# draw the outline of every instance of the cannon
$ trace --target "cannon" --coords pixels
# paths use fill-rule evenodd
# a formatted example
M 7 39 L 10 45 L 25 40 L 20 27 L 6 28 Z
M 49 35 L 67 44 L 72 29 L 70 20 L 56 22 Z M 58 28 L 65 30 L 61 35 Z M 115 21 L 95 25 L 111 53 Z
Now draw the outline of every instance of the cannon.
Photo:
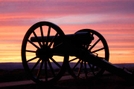
M 59 80 L 63 75 L 67 75 L 66 70 L 72 77 L 77 78 L 79 78 L 84 77 L 82 78 L 87 78 L 92 75 L 97 76 L 99 76 L 103 74 L 105 70 L 115 74 L 129 81 L 133 80 L 134 78 L 132 73 L 126 70 L 117 67 L 109 62 L 109 50 L 108 45 L 104 37 L 98 32 L 94 30 L 90 29 L 83 29 L 79 30 L 73 34 L 67 34 L 66 36 L 59 26 L 47 21 L 36 22 L 33 26 L 32 25 L 26 33 L 23 39 L 22 44 L 21 51 L 22 63 L 24 67 L 24 68 L 28 75 L 35 83 L 42 84 L 52 84 Z

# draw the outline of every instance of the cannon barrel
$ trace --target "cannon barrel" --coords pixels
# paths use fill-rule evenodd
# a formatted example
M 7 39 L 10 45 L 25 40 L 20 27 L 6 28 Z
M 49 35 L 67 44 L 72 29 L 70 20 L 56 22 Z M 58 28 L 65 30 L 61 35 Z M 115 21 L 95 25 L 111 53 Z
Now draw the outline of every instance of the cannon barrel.
M 68 39 L 72 42 L 76 44 L 78 43 L 81 44 L 87 44 L 91 42 L 92 39 L 93 41 L 93 37 L 90 33 L 86 32 L 78 32 L 74 34 L 71 34 L 65 35 L 67 39 Z M 55 36 L 48 36 L 50 37 L 44 36 L 42 37 L 40 36 L 36 37 L 32 37 L 29 39 L 33 42 L 42 42 L 40 41 L 47 42 L 45 41 L 51 42 L 52 40 Z M 57 36 L 55 41 L 60 41 L 61 38 L 58 36 Z

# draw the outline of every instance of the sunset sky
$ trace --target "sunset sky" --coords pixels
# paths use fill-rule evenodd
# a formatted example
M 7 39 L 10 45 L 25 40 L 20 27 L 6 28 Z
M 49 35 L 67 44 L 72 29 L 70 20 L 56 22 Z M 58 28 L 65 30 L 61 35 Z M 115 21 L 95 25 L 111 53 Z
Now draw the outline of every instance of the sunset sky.
M 106 39 L 108 43 L 110 51 L 110 62 L 115 63 L 134 63 L 134 0 L 0 0 L 0 62 L 21 62 L 21 46 L 23 38 L 27 30 L 35 23 L 41 21 L 49 21 L 54 23 L 58 25 L 65 33 L 66 34 L 72 34 L 76 32 L 76 31 L 84 28 L 88 28 L 93 29 L 101 33 Z

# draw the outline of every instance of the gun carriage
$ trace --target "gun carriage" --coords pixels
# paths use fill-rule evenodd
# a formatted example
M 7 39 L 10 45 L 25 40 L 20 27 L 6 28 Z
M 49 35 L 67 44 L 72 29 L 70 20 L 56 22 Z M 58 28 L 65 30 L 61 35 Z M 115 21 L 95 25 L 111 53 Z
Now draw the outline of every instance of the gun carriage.
M 95 75 L 93 76 L 98 76 L 102 75 L 105 70 L 115 74 L 127 80 L 131 80 L 133 77 L 132 73 L 129 72 L 115 66 L 108 62 L 109 60 L 109 50 L 108 45 L 105 39 L 101 34 L 94 30 L 90 29 L 82 29 L 78 31 L 73 34 L 69 34 L 65 35 L 61 28 L 54 24 L 50 22 L 44 21 L 37 23 L 30 27 L 26 34 L 25 34 L 24 38 L 22 42 L 21 54 L 22 58 L 22 62 L 25 70 L 32 80 L 37 83 L 47 83 L 52 84 L 59 80 L 65 73 L 67 69 L 69 71 L 67 72 L 75 78 L 79 78 L 84 76 L 84 78 L 88 78 L 88 76 Z

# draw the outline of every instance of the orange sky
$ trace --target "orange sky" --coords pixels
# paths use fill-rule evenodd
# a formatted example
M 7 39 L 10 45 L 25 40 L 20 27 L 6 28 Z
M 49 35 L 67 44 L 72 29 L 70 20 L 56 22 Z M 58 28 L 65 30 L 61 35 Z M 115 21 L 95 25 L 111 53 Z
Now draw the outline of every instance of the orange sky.
M 102 34 L 106 39 L 108 43 L 110 51 L 110 61 L 113 63 L 121 63 L 128 62 L 126 63 L 134 62 L 134 55 L 133 57 L 134 51 L 134 1 L 132 0 L 76 0 L 37 0 L 30 0 L 32 1 L 25 0 L 17 0 L 19 1 L 13 0 L 0 0 L 0 62 L 21 62 L 20 50 L 21 48 L 21 43 L 25 34 L 29 27 L 33 25 L 35 23 L 41 21 L 46 21 L 46 20 L 54 23 L 60 26 L 66 34 L 72 34 L 76 32 L 78 30 L 84 28 L 89 28 L 94 29 Z

